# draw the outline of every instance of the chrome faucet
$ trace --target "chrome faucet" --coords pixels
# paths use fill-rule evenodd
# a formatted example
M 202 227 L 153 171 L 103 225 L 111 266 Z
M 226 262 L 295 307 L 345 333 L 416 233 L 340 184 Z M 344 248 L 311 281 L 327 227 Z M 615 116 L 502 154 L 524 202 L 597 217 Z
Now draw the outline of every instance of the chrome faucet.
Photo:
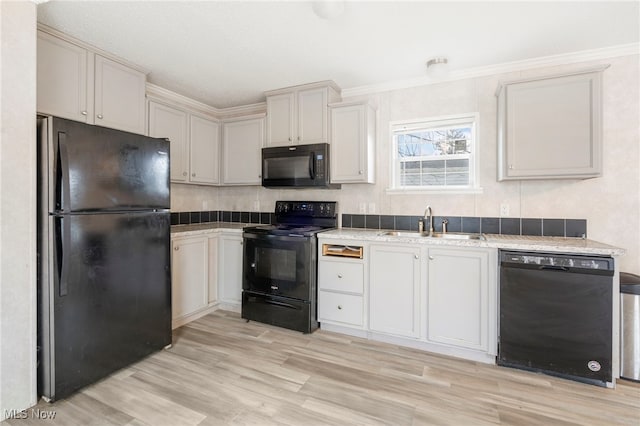
M 428 227 L 428 235 L 432 237 L 434 229 L 433 226 L 433 219 L 432 210 L 430 206 L 427 206 L 424 213 L 423 222 L 427 221 Z

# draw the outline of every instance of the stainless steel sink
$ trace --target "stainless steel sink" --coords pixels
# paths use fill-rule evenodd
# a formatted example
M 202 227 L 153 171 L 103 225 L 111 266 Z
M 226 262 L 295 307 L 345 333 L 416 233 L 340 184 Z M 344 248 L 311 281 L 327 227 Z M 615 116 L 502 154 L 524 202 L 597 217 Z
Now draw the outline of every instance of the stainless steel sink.
M 416 238 L 424 238 L 428 239 L 433 238 L 447 239 L 462 240 L 486 240 L 482 234 L 464 233 L 457 233 L 453 232 L 447 233 L 440 233 L 434 232 L 430 237 L 428 233 L 421 232 L 403 231 L 384 231 L 377 235 L 386 236 L 411 237 Z

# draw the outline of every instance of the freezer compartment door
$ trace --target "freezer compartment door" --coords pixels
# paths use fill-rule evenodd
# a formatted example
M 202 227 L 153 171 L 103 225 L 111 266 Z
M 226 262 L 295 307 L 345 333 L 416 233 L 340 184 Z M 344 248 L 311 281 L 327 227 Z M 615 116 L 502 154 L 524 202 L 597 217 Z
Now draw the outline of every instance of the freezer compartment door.
M 48 290 L 41 293 L 48 294 L 50 306 L 49 323 L 43 324 L 42 332 L 50 331 L 48 350 L 43 351 L 50 358 L 43 360 L 50 374 L 42 380 L 42 395 L 52 399 L 59 399 L 118 370 L 171 343 L 170 222 L 169 213 L 132 213 L 123 214 L 67 215 L 53 218 L 55 239 L 52 272 Z
M 48 155 L 50 175 L 48 182 L 53 186 L 51 191 L 54 195 L 49 211 L 70 212 L 114 211 L 152 209 L 168 209 L 170 205 L 169 170 L 169 141 L 162 139 L 151 138 L 126 132 L 56 118 L 52 118 L 53 123 Z

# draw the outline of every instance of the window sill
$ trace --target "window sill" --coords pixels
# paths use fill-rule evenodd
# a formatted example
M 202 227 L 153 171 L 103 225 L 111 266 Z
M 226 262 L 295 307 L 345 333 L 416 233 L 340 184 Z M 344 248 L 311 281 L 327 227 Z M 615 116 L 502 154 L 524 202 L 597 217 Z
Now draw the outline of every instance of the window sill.
M 385 192 L 389 195 L 409 195 L 432 194 L 482 194 L 484 190 L 480 187 L 475 188 L 421 188 L 409 189 L 387 188 Z

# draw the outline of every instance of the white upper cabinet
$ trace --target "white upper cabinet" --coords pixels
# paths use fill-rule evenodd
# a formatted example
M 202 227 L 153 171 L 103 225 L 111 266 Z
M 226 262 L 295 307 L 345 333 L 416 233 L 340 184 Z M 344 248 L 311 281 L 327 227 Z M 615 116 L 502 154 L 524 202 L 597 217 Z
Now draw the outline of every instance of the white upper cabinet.
M 149 136 L 169 138 L 171 148 L 171 181 L 178 183 L 187 183 L 203 185 L 215 185 L 219 183 L 220 139 L 220 125 L 216 120 L 193 114 L 177 106 L 171 106 L 151 100 L 149 104 Z
M 87 75 L 88 53 L 86 49 L 38 30 L 37 37 L 37 106 L 38 112 L 87 123 L 88 113 L 94 114 L 88 108 L 87 90 L 88 86 Z
M 280 146 L 293 144 L 295 131 L 294 127 L 295 121 L 295 93 L 286 93 L 284 94 L 271 96 L 267 97 L 267 146 Z
M 37 111 L 43 113 L 83 122 L 141 134 L 145 132 L 145 89 L 146 75 L 140 71 L 96 53 L 78 43 L 72 42 L 52 34 L 39 30 L 37 42 Z
M 220 127 L 219 122 L 194 115 L 190 115 L 190 145 L 189 143 L 190 172 L 189 180 L 193 183 L 214 185 L 219 183 L 220 139 Z
M 142 73 L 99 55 L 95 55 L 95 124 L 102 126 L 143 134 L 145 127 L 145 90 L 146 76 Z
M 149 105 L 149 128 L 148 132 L 149 136 L 154 137 L 167 138 L 170 142 L 170 171 L 171 181 L 176 182 L 187 182 L 189 177 L 188 158 L 187 154 L 188 140 L 188 117 L 185 111 L 156 102 L 150 100 Z
M 339 89 L 333 82 L 322 82 L 313 84 L 267 92 L 267 146 L 280 146 L 322 143 L 328 142 L 329 123 L 328 116 L 328 103 L 340 100 Z
M 331 148 L 331 183 L 375 183 L 375 112 L 371 106 L 366 103 L 331 104 L 331 136 L 330 140 Z
M 263 146 L 265 121 L 264 117 L 257 118 L 246 118 L 223 122 L 222 163 L 223 174 L 222 185 L 261 185 L 261 150 Z
M 602 102 L 601 86 L 602 72 L 606 67 L 541 78 L 515 81 L 504 83 L 498 88 L 498 180 L 578 178 L 588 178 L 600 176 L 602 172 Z

